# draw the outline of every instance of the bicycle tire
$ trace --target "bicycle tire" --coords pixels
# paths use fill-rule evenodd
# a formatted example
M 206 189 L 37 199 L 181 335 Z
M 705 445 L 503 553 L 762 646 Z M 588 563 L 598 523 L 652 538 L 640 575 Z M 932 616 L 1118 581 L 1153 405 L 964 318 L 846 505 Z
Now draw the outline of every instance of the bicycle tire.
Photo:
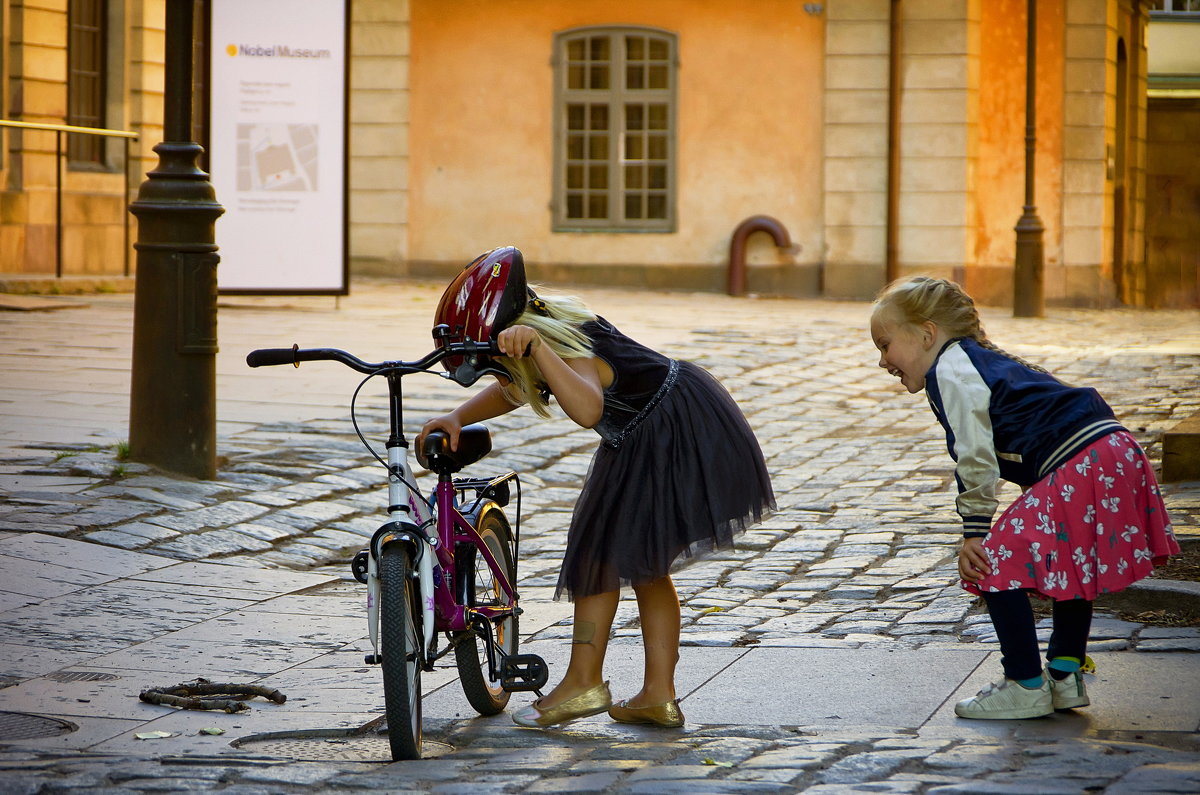
M 504 710 L 511 694 L 502 688 L 500 679 L 490 679 L 485 644 L 474 629 L 456 635 L 455 657 L 461 685 L 469 703 L 481 715 L 494 715 Z M 473 544 L 460 544 L 456 552 L 456 569 L 469 573 L 467 607 L 512 605 L 512 600 L 499 585 L 485 559 Z M 476 529 L 484 543 L 505 572 L 510 582 L 515 584 L 516 568 L 512 554 L 511 531 L 502 513 L 497 510 L 490 510 L 483 513 Z M 499 651 L 507 655 L 516 654 L 519 643 L 518 617 L 514 614 L 494 623 L 492 633 Z
M 379 561 L 380 597 L 380 629 L 385 707 L 390 748 L 394 762 L 421 758 L 422 730 L 420 649 L 422 642 L 415 610 L 419 603 L 410 550 L 400 542 L 384 546 Z

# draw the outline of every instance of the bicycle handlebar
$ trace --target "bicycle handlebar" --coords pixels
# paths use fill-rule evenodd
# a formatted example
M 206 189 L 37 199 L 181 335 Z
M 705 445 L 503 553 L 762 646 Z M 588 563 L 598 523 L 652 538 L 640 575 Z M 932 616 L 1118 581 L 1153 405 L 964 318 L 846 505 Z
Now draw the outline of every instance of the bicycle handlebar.
M 252 350 L 245 359 L 250 367 L 270 366 L 291 364 L 299 368 L 300 362 L 326 360 L 337 361 L 357 371 L 367 374 L 390 372 L 412 373 L 426 370 L 449 356 L 500 355 L 498 344 L 493 341 L 477 342 L 469 341 L 449 343 L 415 361 L 388 361 L 377 363 L 367 362 L 343 350 L 328 348 L 301 349 L 297 344 L 289 348 L 271 348 Z

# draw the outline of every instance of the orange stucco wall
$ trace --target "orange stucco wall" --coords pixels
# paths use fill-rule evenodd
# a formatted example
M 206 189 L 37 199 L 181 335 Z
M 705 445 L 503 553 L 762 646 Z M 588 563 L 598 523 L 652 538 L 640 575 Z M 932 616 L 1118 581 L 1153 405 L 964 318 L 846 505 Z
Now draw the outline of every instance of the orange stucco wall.
M 822 257 L 821 176 L 823 17 L 806 14 L 800 2 L 767 0 L 732 5 L 722 0 L 667 0 L 647 4 L 636 0 L 412 0 L 410 82 L 410 259 L 428 262 L 464 262 L 491 246 L 510 243 L 522 248 L 528 261 L 573 264 L 724 265 L 733 228 L 747 216 L 762 213 L 778 217 L 801 247 L 792 262 L 817 263 Z M 551 227 L 553 148 L 553 36 L 560 31 L 592 25 L 637 25 L 663 29 L 678 35 L 677 152 L 677 230 L 672 233 L 553 233 Z
M 1015 226 L 1023 211 L 1025 184 L 1026 70 L 1026 0 L 990 0 L 982 4 L 978 140 L 975 192 L 977 218 L 976 271 L 968 269 L 967 280 L 971 291 L 991 295 L 1005 294 L 1004 301 L 1011 300 L 1011 279 L 1002 271 L 1011 270 L 1015 256 Z M 1047 270 L 1062 265 L 1062 162 L 1064 39 L 1063 3 L 1045 0 L 1038 4 L 1037 34 L 1036 143 L 1034 204 L 1044 227 L 1044 260 Z

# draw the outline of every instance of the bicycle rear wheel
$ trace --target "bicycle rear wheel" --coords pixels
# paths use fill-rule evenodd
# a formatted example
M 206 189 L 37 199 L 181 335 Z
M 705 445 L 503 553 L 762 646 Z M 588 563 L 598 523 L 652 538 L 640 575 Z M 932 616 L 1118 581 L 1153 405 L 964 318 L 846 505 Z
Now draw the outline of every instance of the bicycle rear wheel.
M 461 684 L 468 701 L 481 715 L 493 715 L 502 711 L 508 703 L 511 694 L 502 688 L 500 679 L 490 678 L 485 642 L 475 630 L 469 630 L 456 636 L 455 655 Z M 468 576 L 467 607 L 510 607 L 513 601 L 504 591 L 485 559 L 473 544 L 460 544 L 456 552 L 456 570 Z M 502 513 L 497 510 L 484 512 L 476 529 L 484 543 L 511 583 L 515 585 L 516 569 L 512 554 L 511 531 Z M 505 655 L 516 655 L 519 642 L 517 615 L 511 614 L 501 620 L 492 622 L 492 633 L 497 649 L 497 667 Z
M 422 641 L 419 629 L 417 589 L 410 552 L 404 544 L 394 543 L 384 547 L 379 560 L 380 595 L 380 629 L 385 706 L 391 752 L 394 761 L 417 759 L 421 756 L 422 729 L 420 648 Z

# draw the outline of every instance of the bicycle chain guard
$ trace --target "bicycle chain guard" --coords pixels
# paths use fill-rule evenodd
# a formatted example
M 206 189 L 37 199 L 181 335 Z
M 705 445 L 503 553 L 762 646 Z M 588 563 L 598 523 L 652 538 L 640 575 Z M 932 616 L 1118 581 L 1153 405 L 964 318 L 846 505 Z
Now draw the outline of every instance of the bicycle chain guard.
M 508 692 L 537 691 L 545 685 L 548 680 L 548 666 L 541 656 L 534 654 L 507 655 L 501 662 L 501 687 Z

